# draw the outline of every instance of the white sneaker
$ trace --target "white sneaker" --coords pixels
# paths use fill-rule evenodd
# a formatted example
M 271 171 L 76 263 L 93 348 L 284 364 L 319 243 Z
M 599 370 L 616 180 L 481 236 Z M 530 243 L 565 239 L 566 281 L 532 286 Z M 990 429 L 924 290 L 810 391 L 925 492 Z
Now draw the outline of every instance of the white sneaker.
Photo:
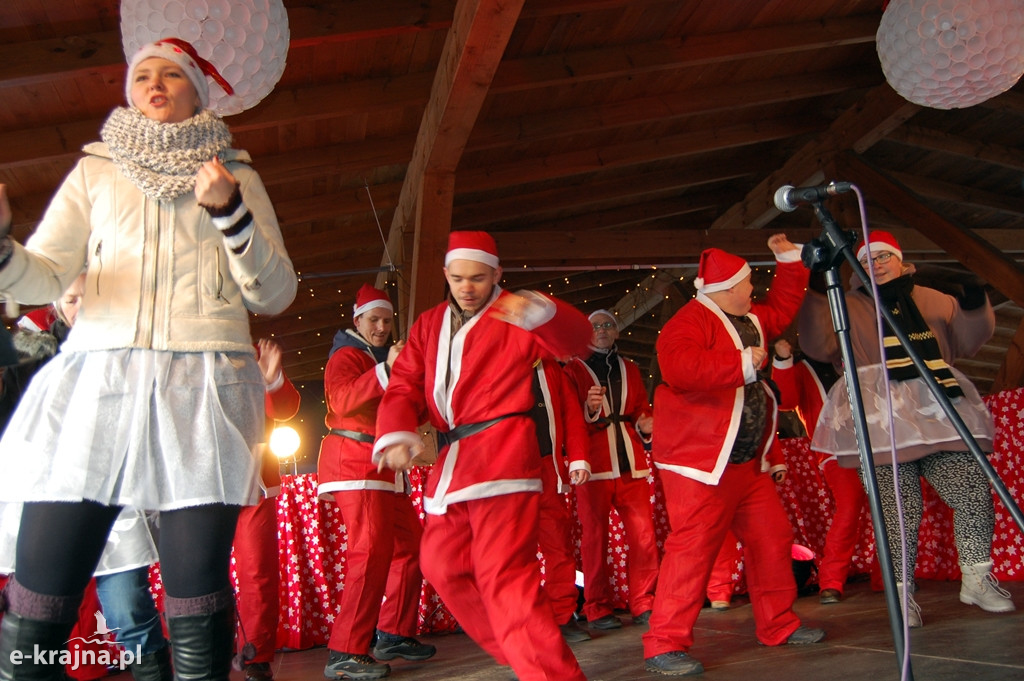
M 991 573 L 992 561 L 972 565 L 960 565 L 963 577 L 960 595 L 961 602 L 971 605 L 976 605 L 986 611 L 997 613 L 1015 611 L 1015 606 L 1009 592 L 999 586 L 998 580 Z
M 907 600 L 906 617 L 908 628 L 919 628 L 923 626 L 923 622 L 921 614 L 921 609 L 912 596 L 914 589 L 912 584 L 910 591 L 906 596 Z M 898 597 L 901 609 L 903 606 L 904 600 L 904 587 L 903 583 L 897 583 Z

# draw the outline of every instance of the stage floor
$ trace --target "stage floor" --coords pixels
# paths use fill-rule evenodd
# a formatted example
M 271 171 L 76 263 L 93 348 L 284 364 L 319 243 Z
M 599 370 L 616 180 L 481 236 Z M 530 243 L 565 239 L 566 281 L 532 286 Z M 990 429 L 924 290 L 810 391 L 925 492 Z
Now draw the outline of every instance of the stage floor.
M 842 604 L 820 605 L 816 594 L 800 598 L 795 608 L 806 624 L 826 628 L 828 638 L 819 645 L 766 648 L 757 644 L 753 635 L 752 610 L 746 597 L 738 597 L 728 612 L 702 611 L 697 624 L 696 642 L 691 654 L 705 665 L 705 673 L 697 677 L 712 681 L 790 681 L 794 679 L 819 679 L 831 681 L 884 681 L 901 679 L 882 592 L 872 592 L 867 582 L 850 584 Z M 922 609 L 924 628 L 912 631 L 909 638 L 912 678 L 922 681 L 1021 681 L 1024 677 L 1024 612 L 990 614 L 958 602 L 959 582 L 921 582 L 916 597 Z M 391 678 L 413 681 L 508 681 L 515 678 L 508 668 L 499 667 L 464 634 L 426 635 L 419 638 L 438 647 L 438 655 L 426 662 L 391 661 Z M 646 627 L 632 625 L 627 614 L 623 628 L 608 632 L 593 632 L 593 639 L 572 646 L 589 681 L 628 681 L 663 677 L 644 671 L 641 636 Z M 321 677 L 328 653 L 324 647 L 310 650 L 278 653 L 273 664 L 276 681 L 312 681 Z M 1024 608 L 1024 583 L 1003 583 L 1013 595 L 1018 606 Z M 232 681 L 242 681 L 242 673 L 232 672 Z

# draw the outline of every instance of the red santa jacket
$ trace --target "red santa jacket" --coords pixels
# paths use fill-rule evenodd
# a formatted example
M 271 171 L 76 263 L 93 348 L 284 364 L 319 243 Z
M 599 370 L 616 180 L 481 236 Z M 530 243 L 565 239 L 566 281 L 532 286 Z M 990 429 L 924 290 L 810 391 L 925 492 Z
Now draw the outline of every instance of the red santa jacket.
M 589 471 L 587 426 L 579 409 L 575 391 L 563 367 L 554 358 L 545 358 L 537 368 L 538 383 L 543 398 L 542 402 L 546 415 L 542 425 L 547 426 L 547 442 L 551 444 L 551 452 L 541 451 L 542 456 L 550 454 L 550 463 L 554 467 L 560 492 L 572 491 L 568 473 L 579 469 Z
M 299 393 L 293 384 L 282 371 L 275 385 L 268 385 L 265 396 L 265 411 L 267 419 L 267 433 L 271 431 L 276 421 L 286 421 L 294 417 L 298 412 L 301 398 Z M 261 487 L 266 497 L 271 498 L 279 495 L 281 482 L 280 473 L 280 462 L 267 446 L 262 457 L 261 474 Z
M 606 394 L 599 413 L 593 417 L 587 412 L 586 399 L 590 386 L 601 386 L 598 377 L 582 359 L 575 358 L 567 364 L 566 369 L 575 387 L 577 404 L 582 405 L 582 413 L 587 417 L 592 479 L 615 479 L 626 472 L 620 470 L 617 449 L 615 427 L 621 432 L 632 471 L 631 478 L 645 478 L 650 473 L 642 440 L 635 424 L 640 417 L 652 413 L 643 380 L 638 367 L 633 361 L 616 354 L 621 378 L 620 413 L 614 416 L 625 416 L 627 420 L 609 423 L 606 419 L 611 415 L 611 404 Z
M 568 305 L 536 293 L 529 330 L 501 321 L 492 313 L 495 299 L 510 294 L 496 287 L 488 304 L 452 335 L 452 311 L 447 301 L 422 314 L 412 326 L 407 344 L 393 366 L 390 383 L 378 410 L 374 461 L 379 460 L 381 449 L 400 442 L 415 447 L 421 440 L 415 429 L 427 418 L 442 435 L 458 427 L 501 419 L 483 430 L 441 447 L 424 492 L 424 510 L 431 514 L 445 514 L 448 504 L 512 493 L 541 490 L 540 460 L 536 426 L 528 414 L 534 405 L 533 378 L 537 362 L 548 353 L 560 358 L 584 351 L 592 330 L 584 315 Z
M 821 381 L 817 374 L 806 360 L 795 362 L 792 357 L 785 360 L 777 360 L 773 361 L 772 377 L 780 391 L 780 410 L 795 410 L 804 426 L 809 438 L 813 439 L 814 431 L 828 391 Z M 822 454 L 819 465 L 823 465 L 828 459 L 836 457 Z
M 372 459 L 372 444 L 378 407 L 390 380 L 385 361 L 378 362 L 374 357 L 367 342 L 353 331 L 337 337 L 345 341 L 329 358 L 324 375 L 324 385 L 327 408 L 325 422 L 328 430 L 342 430 L 364 435 L 368 441 L 362 441 L 334 433 L 327 434 L 321 443 L 318 465 L 319 495 L 330 500 L 332 492 L 347 490 L 377 490 L 397 492 L 405 492 L 404 476 L 387 469 L 379 473 Z
M 710 484 L 717 484 L 728 461 L 742 418 L 744 385 L 754 379 L 754 369 L 734 327 L 719 307 L 706 296 L 698 294 L 696 298 L 682 307 L 664 327 L 655 346 L 664 382 L 655 390 L 656 419 L 652 450 L 655 466 Z M 765 303 L 755 302 L 748 316 L 758 330 L 762 348 L 787 328 L 795 316 L 802 301 L 809 274 L 800 262 L 779 260 Z M 769 397 L 773 430 L 777 420 L 774 394 L 765 387 Z M 769 442 L 761 456 L 771 447 Z

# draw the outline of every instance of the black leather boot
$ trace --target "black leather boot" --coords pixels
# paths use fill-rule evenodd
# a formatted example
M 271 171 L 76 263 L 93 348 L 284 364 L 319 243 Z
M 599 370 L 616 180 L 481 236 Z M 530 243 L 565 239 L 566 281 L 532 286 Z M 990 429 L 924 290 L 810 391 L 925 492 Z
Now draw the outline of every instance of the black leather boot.
M 38 593 L 23 587 L 13 575 L 0 595 L 0 612 L 4 612 L 0 629 L 0 681 L 58 681 L 63 678 L 64 667 L 59 661 L 59 657 L 66 644 L 77 617 L 78 609 L 82 596 L 52 596 Z
M 171 654 L 169 645 L 155 652 L 144 655 L 129 667 L 135 681 L 174 681 L 173 670 L 171 664 Z
M 174 674 L 177 681 L 228 681 L 234 646 L 234 628 L 235 618 L 233 605 L 213 613 L 167 617 L 167 623 L 170 636 Z
M 74 623 L 50 622 L 30 619 L 7 611 L 0 623 L 0 681 L 60 681 L 63 676 L 64 666 L 58 661 L 60 653 L 64 648 Z M 37 650 L 42 652 L 47 663 L 39 664 L 39 659 L 33 654 Z M 48 663 L 52 655 L 53 664 Z

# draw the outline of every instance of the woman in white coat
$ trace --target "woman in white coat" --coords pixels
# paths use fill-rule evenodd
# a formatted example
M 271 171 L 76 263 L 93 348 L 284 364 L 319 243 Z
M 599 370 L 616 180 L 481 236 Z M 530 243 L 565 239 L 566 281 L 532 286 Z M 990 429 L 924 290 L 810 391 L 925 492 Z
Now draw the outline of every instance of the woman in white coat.
M 253 450 L 263 436 L 264 384 L 250 336 L 248 313 L 280 314 L 294 298 L 297 281 L 266 191 L 244 152 L 231 149 L 227 127 L 209 108 L 208 74 L 230 88 L 183 40 L 165 39 L 142 47 L 129 63 L 126 97 L 130 107 L 114 109 L 101 130 L 102 143 L 92 143 L 55 195 L 35 233 L 23 247 L 5 236 L 11 221 L 5 195 L 0 198 L 0 291 L 19 302 L 42 303 L 55 299 L 85 265 L 88 279 L 78 319 L 61 351 L 32 381 L 0 442 L 0 500 L 25 502 L 14 574 L 5 592 L 7 612 L 0 629 L 0 679 L 57 679 L 61 669 L 28 654 L 18 665 L 11 659 L 35 649 L 60 651 L 73 621 L 82 592 L 97 563 L 111 526 L 123 507 L 161 511 L 160 556 L 174 668 L 179 679 L 227 679 L 230 667 L 235 616 L 229 574 L 231 544 L 239 508 L 258 498 L 258 462 Z

